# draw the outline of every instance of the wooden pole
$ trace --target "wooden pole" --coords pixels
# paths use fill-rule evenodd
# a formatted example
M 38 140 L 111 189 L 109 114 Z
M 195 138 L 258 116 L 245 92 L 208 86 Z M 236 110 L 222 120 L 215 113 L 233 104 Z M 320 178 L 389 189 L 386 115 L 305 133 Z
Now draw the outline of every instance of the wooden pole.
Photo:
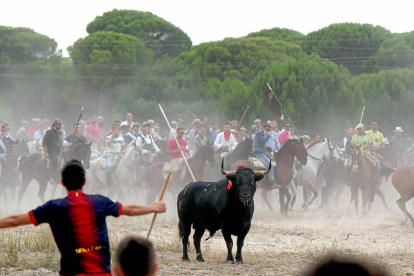
M 237 129 L 235 130 L 239 130 L 239 129 L 244 118 L 247 113 L 247 112 L 249 108 L 249 106 L 247 106 L 244 113 L 237 126 Z
M 193 180 L 193 182 L 196 182 L 196 180 L 189 164 L 185 155 L 183 151 L 180 151 L 182 156 L 183 157 L 187 167 Z M 163 115 L 170 130 L 173 134 L 171 126 L 165 113 L 163 109 L 159 103 L 159 105 L 160 109 Z M 176 137 L 176 135 L 174 135 L 174 138 L 177 144 L 178 148 L 182 147 L 181 146 L 178 141 Z
M 363 106 L 362 114 L 361 115 L 360 122 L 359 122 L 361 125 L 363 117 L 365 109 L 365 106 Z
M 163 187 L 161 193 L 159 197 L 159 201 L 161 201 L 162 200 L 168 184 L 171 175 L 171 171 L 170 173 L 168 173 L 168 174 Z M 157 215 L 157 213 L 154 213 L 152 221 L 148 232 L 147 237 L 146 239 L 148 240 L 150 235 L 153 228 L 154 223 Z
M 188 112 L 197 119 L 199 119 L 190 109 Z

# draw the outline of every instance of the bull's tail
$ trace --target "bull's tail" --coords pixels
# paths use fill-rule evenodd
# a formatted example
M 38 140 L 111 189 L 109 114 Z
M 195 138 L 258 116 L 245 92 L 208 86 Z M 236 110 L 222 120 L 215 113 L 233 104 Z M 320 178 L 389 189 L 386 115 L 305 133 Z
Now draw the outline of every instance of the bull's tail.
M 386 178 L 384 179 L 388 180 L 389 176 L 396 170 L 394 169 L 386 167 L 383 167 L 380 172 L 381 179 L 382 178 Z
M 184 231 L 183 227 L 182 222 L 180 219 L 178 224 L 179 234 L 179 238 L 182 239 L 183 239 L 184 235 Z
M 23 158 L 22 156 L 19 162 L 19 172 L 22 172 L 22 162 L 27 159 L 27 156 L 24 156 Z

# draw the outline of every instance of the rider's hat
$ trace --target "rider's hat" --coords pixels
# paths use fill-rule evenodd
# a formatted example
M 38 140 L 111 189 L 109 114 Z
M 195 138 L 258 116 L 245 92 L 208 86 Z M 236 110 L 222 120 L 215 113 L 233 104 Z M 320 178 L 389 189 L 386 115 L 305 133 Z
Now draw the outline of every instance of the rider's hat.
M 244 127 L 242 127 L 238 130 L 242 131 L 246 131 L 246 128 Z
M 55 118 L 53 122 L 53 124 L 63 124 L 62 120 L 58 118 Z
M 364 128 L 364 125 L 363 124 L 359 124 L 354 128 L 357 129 Z
M 403 132 L 404 130 L 400 127 L 395 127 L 397 128 L 393 131 L 396 132 Z

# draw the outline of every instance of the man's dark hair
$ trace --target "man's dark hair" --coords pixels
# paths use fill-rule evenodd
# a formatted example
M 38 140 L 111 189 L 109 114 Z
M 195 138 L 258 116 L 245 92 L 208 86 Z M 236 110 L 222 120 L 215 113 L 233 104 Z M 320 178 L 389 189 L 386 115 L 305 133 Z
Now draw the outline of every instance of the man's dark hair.
M 78 126 L 79 125 L 81 124 L 75 123 L 73 125 L 73 128 Z
M 286 122 L 285 121 L 284 126 L 288 125 L 292 125 L 290 123 Z
M 80 161 L 72 159 L 65 164 L 61 174 L 64 185 L 69 191 L 81 189 L 84 183 L 85 177 L 85 170 L 82 163 Z
M 144 276 L 148 275 L 152 272 L 155 262 L 155 253 L 153 245 L 150 241 L 144 239 L 137 236 L 128 236 L 122 240 L 119 244 L 115 254 L 116 262 L 124 274 L 126 276 Z
M 184 129 L 182 128 L 177 128 L 176 132 L 179 133 L 180 131 L 184 131 Z
M 115 120 L 113 124 L 121 124 L 121 121 L 119 120 Z
M 378 121 L 376 120 L 372 120 L 371 123 L 377 123 L 378 125 Z
M 271 126 L 267 123 L 266 122 L 263 126 L 264 129 L 269 128 L 271 128 Z
M 129 126 L 128 125 L 124 125 L 120 127 L 120 130 L 125 130 L 126 132 L 129 128 Z
M 149 123 L 147 123 L 143 125 L 140 127 L 149 128 L 151 127 Z
M 316 138 L 316 136 L 321 136 L 317 133 L 314 133 L 313 136 L 313 138 Z
M 231 126 L 232 125 L 231 122 L 228 122 L 224 125 L 227 126 L 225 125 L 230 125 Z

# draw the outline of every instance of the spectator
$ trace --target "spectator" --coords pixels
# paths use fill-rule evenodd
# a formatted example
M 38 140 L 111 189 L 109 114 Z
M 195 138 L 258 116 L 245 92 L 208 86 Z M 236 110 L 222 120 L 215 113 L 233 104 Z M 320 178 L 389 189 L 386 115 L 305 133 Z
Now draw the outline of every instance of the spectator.
M 134 124 L 133 120 L 133 116 L 132 113 L 128 113 L 126 117 L 126 120 L 121 123 L 121 127 L 125 125 L 129 125 L 132 129 L 133 124 Z
M 38 125 L 37 119 L 32 119 L 30 126 L 27 130 L 27 136 L 30 141 L 34 140 L 34 136 L 35 132 L 37 132 L 39 130 Z
M 110 264 L 111 260 L 109 239 L 106 221 L 107 216 L 119 217 L 120 215 L 137 216 L 153 213 L 162 213 L 166 211 L 166 205 L 162 202 L 157 202 L 149 206 L 142 206 L 134 204 L 122 204 L 100 195 L 90 195 L 84 194 L 82 189 L 86 181 L 83 164 L 76 160 L 72 160 L 66 163 L 62 171 L 62 178 L 61 182 L 67 190 L 67 197 L 49 201 L 45 204 L 27 213 L 11 215 L 0 219 L 0 229 L 32 224 L 36 226 L 43 223 L 48 223 L 61 254 L 60 269 L 60 275 L 110 275 L 111 271 Z
M 114 268 L 116 276 L 142 276 L 155 275 L 157 269 L 157 265 L 155 255 L 155 251 L 153 245 L 150 241 L 144 239 L 137 236 L 130 236 L 123 239 L 118 245 L 115 255 L 115 268 Z
M 27 121 L 23 121 L 21 122 L 21 126 L 18 130 L 16 134 L 16 139 L 23 140 L 23 139 L 27 139 L 27 130 L 29 126 L 29 123 Z
M 93 142 L 92 145 L 92 149 L 96 149 L 100 150 L 101 134 L 100 128 L 97 124 L 97 119 L 96 115 L 92 115 L 91 118 L 91 122 L 86 129 L 86 137 L 89 143 Z

